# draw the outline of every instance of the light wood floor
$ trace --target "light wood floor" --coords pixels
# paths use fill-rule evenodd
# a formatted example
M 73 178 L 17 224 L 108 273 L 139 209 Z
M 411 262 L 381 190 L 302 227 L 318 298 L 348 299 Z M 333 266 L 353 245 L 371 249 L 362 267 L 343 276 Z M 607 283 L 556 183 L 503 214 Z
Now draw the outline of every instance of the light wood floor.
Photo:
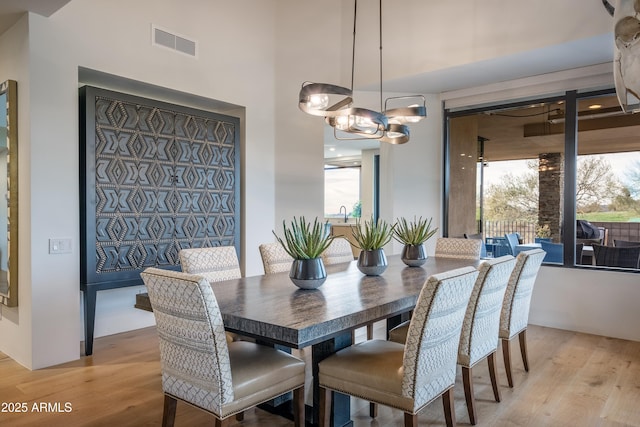
M 640 343 L 540 327 L 530 326 L 528 333 L 530 372 L 524 373 L 516 340 L 511 343 L 515 362 L 513 390 L 507 387 L 500 353 L 499 374 L 503 402 L 497 404 L 493 399 L 486 364 L 482 363 L 474 369 L 479 426 L 581 426 L 640 426 Z M 0 426 L 160 426 L 163 399 L 162 395 L 157 340 L 154 327 L 97 339 L 94 345 L 94 355 L 70 363 L 30 372 L 0 352 Z M 369 419 L 367 402 L 354 399 L 352 407 L 354 427 L 402 426 L 402 413 L 380 406 L 378 419 Z M 211 424 L 213 418 L 194 408 L 178 403 L 176 426 L 192 427 Z M 292 422 L 259 410 L 248 411 L 242 426 L 290 426 Z M 419 415 L 420 425 L 443 426 L 444 420 L 441 401 L 437 400 Z M 459 374 L 455 390 L 455 406 L 458 425 L 469 425 Z M 33 403 L 49 405 L 49 412 L 36 412 Z M 27 413 L 14 413 L 15 405 L 25 402 Z M 380 337 L 384 332 L 378 324 L 375 334 Z

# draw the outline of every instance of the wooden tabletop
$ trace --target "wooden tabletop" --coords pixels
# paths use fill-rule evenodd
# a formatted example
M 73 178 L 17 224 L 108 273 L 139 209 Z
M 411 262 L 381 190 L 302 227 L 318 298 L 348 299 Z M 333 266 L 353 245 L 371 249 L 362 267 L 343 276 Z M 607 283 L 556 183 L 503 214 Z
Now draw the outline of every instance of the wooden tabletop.
M 326 266 L 328 277 L 324 284 L 316 290 L 301 290 L 294 285 L 286 273 L 257 276 L 211 283 L 227 329 L 246 335 L 294 348 L 301 348 L 321 342 L 368 323 L 390 317 L 413 309 L 419 293 L 427 278 L 431 275 L 466 266 L 477 266 L 480 261 L 475 261 L 430 257 L 422 267 L 406 267 L 398 255 L 388 257 L 389 266 L 381 276 L 365 276 L 357 269 L 356 262 Z

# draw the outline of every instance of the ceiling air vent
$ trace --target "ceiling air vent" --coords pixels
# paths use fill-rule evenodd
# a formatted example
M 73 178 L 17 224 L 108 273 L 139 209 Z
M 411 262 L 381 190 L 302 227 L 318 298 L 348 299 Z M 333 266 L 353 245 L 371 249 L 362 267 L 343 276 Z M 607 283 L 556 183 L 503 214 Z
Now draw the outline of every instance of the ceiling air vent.
M 174 34 L 164 29 L 152 25 L 152 43 L 153 45 L 165 47 L 193 57 L 197 57 L 197 48 L 196 41 Z

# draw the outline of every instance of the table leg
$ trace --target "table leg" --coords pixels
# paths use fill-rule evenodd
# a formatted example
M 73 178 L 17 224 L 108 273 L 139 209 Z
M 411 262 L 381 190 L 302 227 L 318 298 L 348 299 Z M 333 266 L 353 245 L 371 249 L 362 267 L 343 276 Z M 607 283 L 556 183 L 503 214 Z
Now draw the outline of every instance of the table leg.
M 329 340 L 316 344 L 312 346 L 312 361 L 313 383 L 313 415 L 312 422 L 316 427 L 319 423 L 319 415 L 318 411 L 319 405 L 318 363 L 343 348 L 349 347 L 353 343 L 352 339 L 351 332 L 347 332 Z M 335 392 L 333 393 L 332 414 L 332 426 L 337 427 L 348 427 L 354 425 L 350 418 L 350 396 Z

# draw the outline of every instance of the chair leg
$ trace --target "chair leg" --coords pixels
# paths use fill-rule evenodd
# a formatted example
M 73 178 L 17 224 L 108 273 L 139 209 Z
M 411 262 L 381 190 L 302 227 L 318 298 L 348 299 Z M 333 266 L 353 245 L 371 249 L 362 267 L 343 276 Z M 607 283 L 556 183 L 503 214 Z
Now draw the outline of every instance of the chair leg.
M 176 413 L 177 400 L 171 396 L 164 394 L 164 403 L 163 414 L 162 427 L 173 427 L 175 419 Z
M 407 427 L 417 427 L 418 425 L 417 413 L 413 415 L 405 412 L 404 415 L 404 426 Z
M 470 422 L 472 425 L 476 425 L 475 405 L 474 392 L 473 388 L 472 375 L 472 369 L 469 367 L 462 366 L 462 375 L 463 383 L 465 398 L 469 416 Z
M 453 387 L 443 393 L 442 397 L 445 419 L 447 427 L 455 427 L 456 425 L 455 409 L 454 404 L 454 400 Z
M 229 417 L 222 420 L 221 420 L 216 417 L 215 420 L 215 427 L 225 427 L 231 424 L 230 423 L 231 418 L 229 418 Z
M 377 409 L 378 407 L 376 403 L 370 402 L 369 405 L 370 418 L 376 418 L 377 416 Z
M 244 412 L 240 412 L 235 415 L 235 417 L 236 421 L 240 422 L 244 420 Z
M 500 391 L 497 380 L 497 373 L 495 356 L 495 352 L 491 352 L 487 358 L 489 371 L 494 397 L 497 402 L 501 401 Z
M 294 419 L 294 423 L 295 427 L 305 427 L 305 406 L 304 389 L 304 385 L 298 388 L 293 391 L 293 396 L 294 400 L 293 405 Z
M 367 331 L 367 340 L 372 340 L 373 338 L 373 323 L 370 323 L 366 325 Z
M 510 343 L 508 339 L 502 339 L 501 342 L 503 354 L 504 363 L 509 387 L 513 388 L 513 382 L 511 368 L 511 358 L 509 345 Z
M 329 427 L 330 423 L 331 408 L 332 396 L 332 391 L 319 386 L 319 409 L 318 407 L 319 415 L 319 427 Z
M 526 329 L 522 330 L 519 335 L 519 340 L 520 348 L 524 366 L 525 371 L 528 372 L 529 370 L 528 358 L 527 354 L 526 335 Z

